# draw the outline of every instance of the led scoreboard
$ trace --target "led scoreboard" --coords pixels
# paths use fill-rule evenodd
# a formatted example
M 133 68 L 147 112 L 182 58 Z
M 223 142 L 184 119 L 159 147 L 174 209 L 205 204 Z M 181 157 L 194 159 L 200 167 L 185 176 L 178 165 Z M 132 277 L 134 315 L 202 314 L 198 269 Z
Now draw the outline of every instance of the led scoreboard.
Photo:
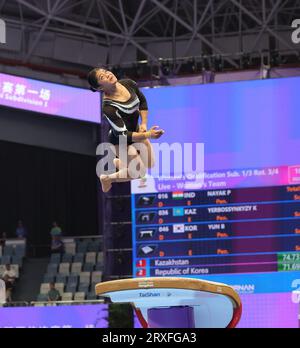
M 230 188 L 207 190 L 156 192 L 137 194 L 132 195 L 134 239 L 134 273 L 135 277 L 154 276 L 195 276 L 242 273 L 300 271 L 300 185 L 279 185 L 281 186 Z M 280 177 L 283 168 L 273 169 L 273 176 Z
M 298 327 L 300 295 L 300 126 L 300 99 L 297 94 L 300 87 L 300 77 L 228 83 L 143 89 L 149 105 L 149 126 L 158 125 L 166 131 L 161 139 L 151 140 L 154 145 L 175 143 L 183 148 L 187 144 L 204 144 L 204 159 L 203 182 L 198 184 L 183 177 L 179 178 L 159 167 L 161 156 L 156 153 L 156 169 L 148 171 L 147 179 L 131 181 L 133 261 L 133 277 L 193 277 L 232 285 L 241 297 L 244 309 L 240 327 Z M 189 152 L 186 156 L 190 161 L 200 157 Z M 174 155 L 171 161 L 175 162 L 179 155 Z

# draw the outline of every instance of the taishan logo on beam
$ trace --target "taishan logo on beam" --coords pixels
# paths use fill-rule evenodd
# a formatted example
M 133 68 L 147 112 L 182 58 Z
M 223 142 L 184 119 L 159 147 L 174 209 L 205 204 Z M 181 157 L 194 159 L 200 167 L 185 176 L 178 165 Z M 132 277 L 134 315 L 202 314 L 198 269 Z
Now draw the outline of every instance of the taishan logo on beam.
M 6 24 L 4 20 L 0 18 L 0 44 L 6 44 Z

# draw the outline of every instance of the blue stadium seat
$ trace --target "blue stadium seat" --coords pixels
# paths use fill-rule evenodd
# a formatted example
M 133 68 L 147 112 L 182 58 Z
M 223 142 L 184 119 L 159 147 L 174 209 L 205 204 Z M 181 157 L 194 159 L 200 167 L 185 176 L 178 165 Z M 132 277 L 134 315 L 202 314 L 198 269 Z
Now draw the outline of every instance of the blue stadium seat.
M 56 283 L 62 283 L 66 284 L 67 280 L 67 276 L 66 275 L 58 274 L 56 277 Z
M 72 263 L 73 255 L 69 254 L 64 254 L 62 258 L 62 262 L 65 263 Z
M 102 263 L 97 263 L 95 267 L 95 271 L 103 271 L 103 270 L 104 267 Z
M 20 256 L 13 256 L 12 259 L 12 264 L 16 264 L 21 268 L 23 264 L 23 258 Z
M 89 291 L 89 284 L 83 284 L 85 283 L 81 284 L 80 284 L 78 288 L 78 292 L 83 292 L 88 293 Z
M 15 256 L 24 257 L 25 257 L 26 249 L 25 250 L 25 245 L 23 244 L 19 245 L 16 245 L 16 247 L 14 251 Z
M 88 244 L 87 243 L 79 242 L 77 246 L 77 253 L 86 253 L 88 248 Z
M 2 256 L 1 260 L 1 264 L 5 264 L 3 265 L 7 264 L 11 264 L 11 256 L 5 255 L 6 256 Z
M 76 284 L 77 286 L 78 282 L 78 275 L 72 274 L 68 277 L 68 284 Z
M 94 293 L 96 292 L 90 292 L 88 293 L 86 298 L 88 299 L 86 300 L 96 300 L 97 298 L 96 294 Z
M 58 269 L 58 265 L 53 263 L 49 263 L 51 264 L 48 264 L 47 271 L 48 274 L 56 274 Z
M 87 244 L 93 243 L 93 238 L 83 238 L 85 239 L 81 239 L 83 240 L 78 243 L 86 244 L 89 245 Z
M 50 259 L 50 263 L 53 264 L 59 264 L 61 259 L 61 255 L 56 253 L 55 253 L 51 255 Z
M 65 292 L 70 292 L 75 293 L 77 288 L 77 284 L 72 283 L 68 283 L 66 287 Z
M 3 256 L 12 256 L 14 254 L 14 250 L 13 246 L 9 245 L 6 245 L 3 250 Z
M 55 282 L 55 275 L 51 274 L 45 274 L 44 277 L 43 283 L 48 283 Z
M 88 245 L 88 250 L 86 251 L 91 252 L 99 252 L 101 249 L 101 243 L 97 241 L 95 242 L 93 242 Z
M 84 254 L 82 253 L 76 253 L 74 257 L 73 263 L 74 261 L 74 263 L 79 262 L 83 263 L 84 261 Z
M 85 263 L 83 267 L 83 271 L 86 272 L 93 272 L 94 268 L 94 264 L 92 263 Z
M 48 298 L 47 294 L 39 294 L 37 297 L 37 301 L 40 302 L 45 302 L 49 299 Z

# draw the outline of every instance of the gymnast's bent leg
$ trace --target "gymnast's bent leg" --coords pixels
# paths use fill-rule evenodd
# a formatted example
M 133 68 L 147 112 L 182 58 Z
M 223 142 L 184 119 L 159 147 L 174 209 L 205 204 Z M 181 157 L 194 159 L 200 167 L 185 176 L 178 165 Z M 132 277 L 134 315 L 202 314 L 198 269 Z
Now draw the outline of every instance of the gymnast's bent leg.
M 146 174 L 146 169 L 144 164 L 137 150 L 132 144 L 127 147 L 127 165 L 124 165 L 119 158 L 114 158 L 114 164 L 118 170 L 117 172 L 109 175 L 101 175 L 100 178 L 101 183 L 103 192 L 107 192 L 111 189 L 112 183 L 117 182 L 125 182 L 142 177 Z M 119 157 L 119 148 L 117 144 L 115 147 L 117 157 Z
M 146 140 L 141 141 L 138 143 L 134 143 L 132 144 L 139 152 L 140 157 L 145 167 L 149 169 L 154 167 L 155 163 L 155 156 L 154 152 L 153 147 L 149 139 L 144 139 Z

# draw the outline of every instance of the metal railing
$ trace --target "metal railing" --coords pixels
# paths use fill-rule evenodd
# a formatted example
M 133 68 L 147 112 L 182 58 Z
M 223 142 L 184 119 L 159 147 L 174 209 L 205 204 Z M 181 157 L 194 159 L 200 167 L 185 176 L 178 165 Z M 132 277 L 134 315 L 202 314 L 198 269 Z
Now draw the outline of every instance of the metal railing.
M 32 302 L 24 301 L 15 301 L 7 303 L 4 303 L 0 304 L 0 307 L 5 307 L 3 308 L 12 307 L 28 307 L 49 306 L 60 306 L 67 305 L 65 306 L 76 305 L 91 305 L 102 304 L 106 303 L 106 299 L 104 298 L 99 298 L 101 299 L 93 300 L 86 300 L 78 301 L 80 300 L 64 301 L 30 301 Z

